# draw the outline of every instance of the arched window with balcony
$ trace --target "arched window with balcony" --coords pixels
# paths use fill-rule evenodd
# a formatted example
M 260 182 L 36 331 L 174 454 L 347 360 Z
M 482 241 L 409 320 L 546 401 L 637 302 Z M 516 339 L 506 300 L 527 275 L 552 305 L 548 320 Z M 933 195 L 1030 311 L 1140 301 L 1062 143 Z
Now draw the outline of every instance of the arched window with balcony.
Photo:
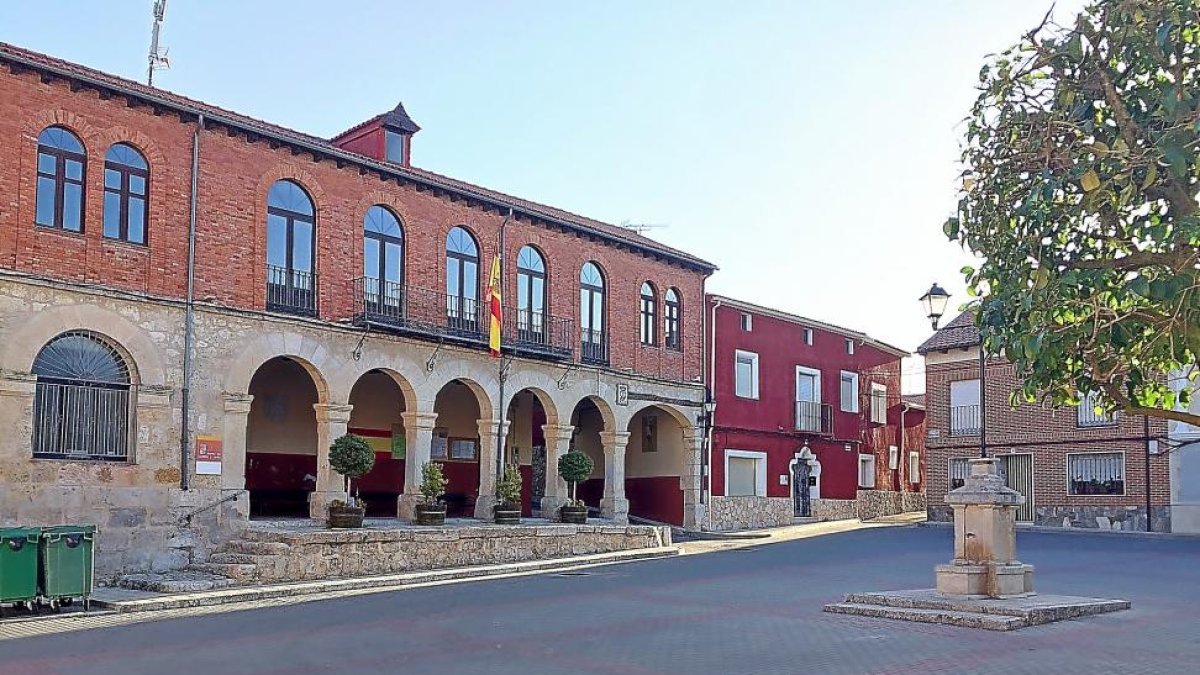
M 607 364 L 608 359 L 605 315 L 606 305 L 606 285 L 604 276 L 598 265 L 593 262 L 588 262 L 582 266 L 580 276 L 580 316 L 581 338 L 581 360 L 593 363 Z
M 86 165 L 86 154 L 83 144 L 75 134 L 63 127 L 53 126 L 43 129 L 38 138 L 37 176 L 35 221 L 37 225 L 73 232 L 82 232 L 84 227 L 84 181 Z
M 105 156 L 104 187 L 104 210 L 103 229 L 104 237 L 136 244 L 146 244 L 146 227 L 148 220 L 148 196 L 149 166 L 144 156 L 134 147 L 125 143 L 116 143 L 110 147 Z
M 546 266 L 544 257 L 536 248 L 526 245 L 519 250 L 517 261 L 517 315 L 516 319 L 518 335 L 521 341 L 542 344 L 546 343 Z
M 664 316 L 665 320 L 664 343 L 667 348 L 681 351 L 681 306 L 680 295 L 677 289 L 669 287 L 664 296 Z
M 31 370 L 36 377 L 33 428 L 33 458 L 123 461 L 128 459 L 129 448 L 131 375 L 128 363 L 104 338 L 86 331 L 71 331 L 58 336 L 43 346 L 35 359 Z
M 642 345 L 653 346 L 657 344 L 657 297 L 653 285 L 645 281 L 640 288 L 640 313 L 639 318 L 640 338 Z
M 297 183 L 290 180 L 279 180 L 270 188 L 267 200 L 267 309 L 305 315 L 316 315 L 317 279 L 314 269 L 315 247 L 315 210 L 311 196 Z
M 404 272 L 404 244 L 403 229 L 399 218 L 389 209 L 379 204 L 369 207 L 364 217 L 364 270 L 361 285 L 366 311 L 372 315 L 380 315 L 386 318 L 401 318 Z
M 450 230 L 446 242 L 446 308 L 449 329 L 475 334 L 480 331 L 479 274 L 479 248 L 473 236 L 464 227 L 456 226 Z

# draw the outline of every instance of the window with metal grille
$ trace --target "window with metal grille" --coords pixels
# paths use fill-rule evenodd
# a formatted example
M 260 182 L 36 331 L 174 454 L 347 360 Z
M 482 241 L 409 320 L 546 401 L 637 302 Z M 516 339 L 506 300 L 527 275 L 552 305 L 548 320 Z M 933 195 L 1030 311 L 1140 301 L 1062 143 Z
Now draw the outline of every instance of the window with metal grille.
M 1124 453 L 1113 452 L 1111 453 L 1084 453 L 1067 455 L 1067 469 L 1069 484 L 1069 495 L 1125 495 Z
M 127 363 L 107 342 L 92 333 L 73 331 L 58 336 L 45 345 L 35 359 L 32 371 L 37 378 L 34 401 L 33 454 L 35 458 L 125 461 L 128 457 L 131 379 Z
M 964 458 L 954 458 L 949 460 L 948 474 L 949 482 L 949 486 L 951 490 L 956 489 L 965 485 L 965 481 L 969 474 L 969 466 L 968 459 Z

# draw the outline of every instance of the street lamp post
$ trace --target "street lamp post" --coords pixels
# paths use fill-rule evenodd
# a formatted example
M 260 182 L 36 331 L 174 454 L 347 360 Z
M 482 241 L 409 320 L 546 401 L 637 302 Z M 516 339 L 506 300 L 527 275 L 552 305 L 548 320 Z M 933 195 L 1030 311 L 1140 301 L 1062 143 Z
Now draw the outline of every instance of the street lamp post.
M 702 411 L 697 416 L 697 422 L 701 427 L 704 441 L 703 474 L 701 478 L 704 482 L 704 487 L 701 491 L 701 501 L 704 505 L 704 514 L 705 522 L 710 524 L 711 499 L 712 430 L 713 426 L 713 418 L 717 404 L 710 390 L 706 387 Z
M 986 356 L 983 339 L 982 332 L 980 331 L 979 355 L 978 364 L 979 396 L 979 449 L 981 458 L 987 458 L 986 429 Z M 923 304 L 933 329 L 937 330 L 938 324 L 948 304 L 950 294 L 934 282 L 929 290 L 919 300 Z

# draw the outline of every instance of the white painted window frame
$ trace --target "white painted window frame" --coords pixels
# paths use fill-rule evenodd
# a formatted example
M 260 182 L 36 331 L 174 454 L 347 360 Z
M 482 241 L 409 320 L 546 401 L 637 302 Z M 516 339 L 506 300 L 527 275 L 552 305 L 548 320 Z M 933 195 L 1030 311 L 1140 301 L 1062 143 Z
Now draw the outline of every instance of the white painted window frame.
M 920 452 L 915 451 L 909 451 L 908 460 L 909 483 L 913 485 L 918 485 L 921 483 L 920 468 Z
M 1068 452 L 1064 454 L 1065 493 L 1068 498 L 1081 498 L 1101 499 L 1128 496 L 1129 492 L 1129 480 L 1127 460 L 1127 453 L 1123 450 L 1096 450 L 1094 451 Z M 1088 455 L 1121 455 L 1121 462 L 1123 491 L 1119 493 L 1099 495 L 1072 494 L 1071 489 L 1071 457 Z
M 861 489 L 875 489 L 876 485 L 875 473 L 877 468 L 876 465 L 876 457 L 872 454 L 860 453 L 858 457 L 857 471 L 858 475 L 858 487 Z M 869 463 L 870 469 L 869 473 L 864 473 L 864 465 Z M 870 482 L 868 484 L 863 480 L 864 476 L 869 476 Z
M 735 350 L 734 379 L 734 392 L 736 397 L 751 400 L 759 400 L 759 356 L 756 352 L 752 352 L 743 350 Z M 749 397 L 739 392 L 738 383 L 738 367 L 743 357 L 749 358 L 751 367 L 751 389 Z
M 839 388 L 840 410 L 844 412 L 859 413 L 860 378 L 857 372 L 843 370 L 839 372 Z M 845 393 L 842 390 L 842 381 L 845 376 L 850 376 L 852 379 L 852 390 L 849 402 L 846 399 Z M 848 403 L 851 407 L 847 407 Z
M 724 489 L 725 496 L 729 498 L 729 458 L 751 459 L 755 461 L 755 497 L 767 497 L 767 453 L 763 451 L 754 451 L 730 449 L 726 449 L 724 463 L 725 474 Z
M 870 419 L 872 423 L 883 424 L 887 424 L 888 394 L 888 388 L 885 383 L 871 382 L 870 413 Z M 875 394 L 882 393 L 882 398 L 883 402 L 881 408 L 877 409 L 876 403 L 877 399 Z

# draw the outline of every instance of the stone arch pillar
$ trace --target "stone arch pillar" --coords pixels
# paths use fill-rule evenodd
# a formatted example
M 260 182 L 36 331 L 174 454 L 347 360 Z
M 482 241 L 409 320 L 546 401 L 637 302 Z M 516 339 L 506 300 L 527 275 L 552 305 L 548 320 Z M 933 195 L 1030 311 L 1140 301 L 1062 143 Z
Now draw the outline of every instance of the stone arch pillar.
M 479 419 L 477 423 L 480 441 L 479 446 L 479 487 L 475 505 L 474 517 L 478 519 L 491 519 L 493 514 L 493 508 L 497 502 L 495 495 L 496 481 L 496 463 L 497 441 L 498 437 L 507 435 L 510 422 L 506 420 L 501 428 L 499 420 L 489 419 Z
M 628 522 L 629 503 L 625 496 L 625 458 L 626 450 L 631 434 L 626 431 L 606 431 L 600 434 L 604 450 L 605 464 L 604 470 L 605 474 L 604 496 L 601 501 L 601 514 L 620 523 Z
M 249 394 L 223 393 L 224 412 L 222 442 L 223 446 L 222 489 L 244 491 L 246 486 L 247 437 L 248 419 L 254 397 Z M 250 505 L 249 496 L 247 492 L 238 496 L 233 505 L 242 517 L 248 517 Z
M 325 519 L 329 503 L 336 499 L 346 499 L 346 494 L 342 477 L 331 469 L 330 462 L 330 446 L 334 440 L 347 433 L 347 427 L 353 407 L 347 404 L 318 403 L 313 405 L 317 423 L 317 477 L 315 491 L 310 494 L 309 501 L 310 518 Z
M 438 417 L 437 412 L 432 412 L 433 402 L 415 402 L 414 409 L 401 413 L 406 437 L 404 487 L 397 506 L 397 515 L 401 519 L 415 520 L 415 509 L 422 499 L 420 488 L 422 480 L 421 472 L 423 467 L 430 459 L 434 431 Z

